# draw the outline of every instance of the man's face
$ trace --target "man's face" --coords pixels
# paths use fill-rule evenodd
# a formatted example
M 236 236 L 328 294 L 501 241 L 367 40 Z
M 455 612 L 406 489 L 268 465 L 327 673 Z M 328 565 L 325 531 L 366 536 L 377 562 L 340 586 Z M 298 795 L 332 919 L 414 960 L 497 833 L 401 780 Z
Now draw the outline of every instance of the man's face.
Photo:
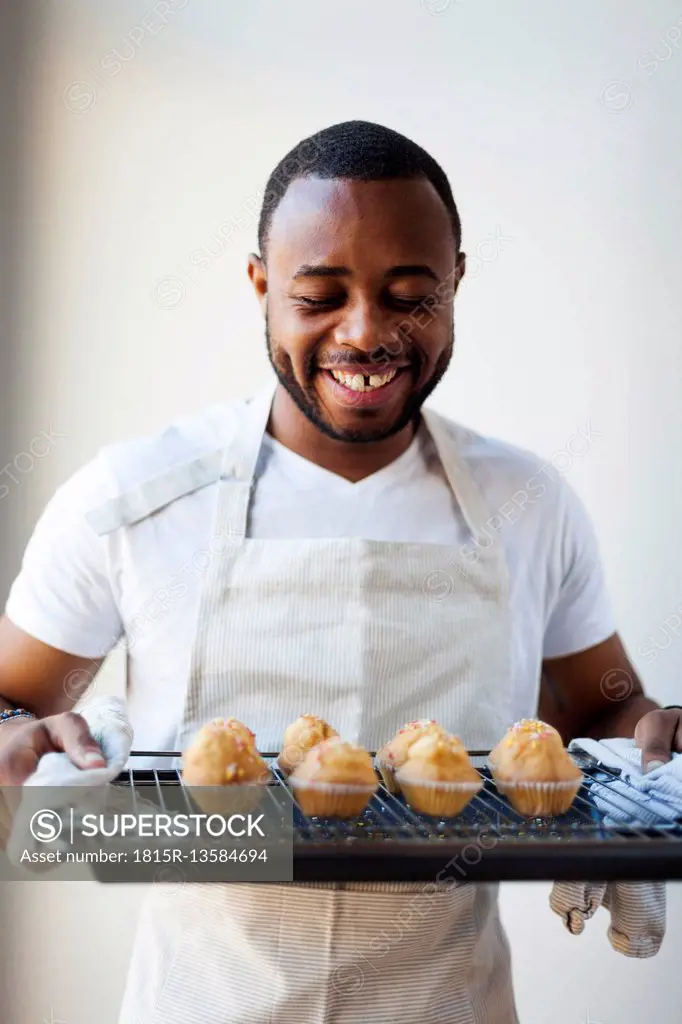
M 368 182 L 306 178 L 293 181 L 272 217 L 267 250 L 267 267 L 252 256 L 249 273 L 265 308 L 269 355 L 279 380 L 306 417 L 327 435 L 342 441 L 368 442 L 380 440 L 406 427 L 443 375 L 451 357 L 453 341 L 452 297 L 464 270 L 464 256 L 457 253 L 449 213 L 427 179 Z

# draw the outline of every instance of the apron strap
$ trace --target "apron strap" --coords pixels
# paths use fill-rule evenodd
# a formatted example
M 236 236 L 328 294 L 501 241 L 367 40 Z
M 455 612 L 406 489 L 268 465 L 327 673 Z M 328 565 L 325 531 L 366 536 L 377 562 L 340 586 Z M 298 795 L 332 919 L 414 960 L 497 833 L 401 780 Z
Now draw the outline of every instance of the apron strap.
M 256 466 L 270 414 L 276 386 L 274 381 L 263 389 L 248 402 L 245 414 L 230 444 L 223 451 L 220 479 L 218 508 L 214 523 L 214 536 L 218 538 L 227 535 L 234 544 L 246 538 L 250 502 L 254 483 Z
M 491 512 L 462 455 L 455 433 L 455 425 L 431 409 L 422 409 L 422 416 L 435 445 L 447 478 L 462 514 L 474 541 L 484 549 L 491 547 L 491 538 L 484 528 L 490 518 Z
M 242 522 L 245 527 L 250 489 L 262 438 L 267 422 L 274 392 L 274 385 L 269 385 L 245 404 L 245 412 L 233 437 L 222 439 L 219 447 L 168 469 L 111 498 L 87 512 L 85 517 L 91 529 L 101 537 L 123 527 L 130 527 L 159 511 L 173 502 L 219 481 L 228 481 L 238 496 L 235 500 L 238 511 L 234 526 Z
M 103 536 L 121 527 L 131 526 L 178 499 L 216 482 L 220 475 L 224 449 L 219 449 L 173 467 L 150 479 L 144 481 L 132 489 L 109 500 L 86 513 L 85 519 L 96 534 Z

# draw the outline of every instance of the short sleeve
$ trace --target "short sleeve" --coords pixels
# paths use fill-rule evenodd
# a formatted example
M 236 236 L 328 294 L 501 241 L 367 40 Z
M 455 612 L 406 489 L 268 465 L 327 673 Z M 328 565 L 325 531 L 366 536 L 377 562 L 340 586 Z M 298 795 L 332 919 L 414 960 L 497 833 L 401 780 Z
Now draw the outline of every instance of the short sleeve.
M 108 498 L 108 479 L 101 454 L 72 476 L 55 494 L 40 517 L 25 551 L 20 571 L 11 588 L 5 610 L 7 617 L 24 632 L 53 647 L 77 656 L 92 658 L 101 658 L 114 647 L 123 634 L 123 628 L 111 584 L 106 540 L 96 535 L 85 519 L 86 512 Z
M 594 527 L 583 504 L 572 489 L 563 480 L 560 485 L 562 512 L 560 516 L 560 584 L 548 610 L 543 647 L 543 658 L 548 659 L 562 657 L 588 649 L 604 641 L 615 632 L 614 618 L 607 591 L 603 566 Z

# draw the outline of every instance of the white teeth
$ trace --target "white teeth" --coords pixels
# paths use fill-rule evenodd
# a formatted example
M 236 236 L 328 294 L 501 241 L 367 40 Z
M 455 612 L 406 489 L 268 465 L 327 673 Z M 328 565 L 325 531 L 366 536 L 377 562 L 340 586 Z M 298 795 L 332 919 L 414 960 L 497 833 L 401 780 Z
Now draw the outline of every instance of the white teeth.
M 332 370 L 331 372 L 333 377 L 347 388 L 351 390 L 360 392 L 374 390 L 388 383 L 395 377 L 397 370 L 391 370 L 384 374 L 374 374 L 369 376 L 369 383 L 365 383 L 365 377 L 361 374 L 352 374 L 340 371 Z

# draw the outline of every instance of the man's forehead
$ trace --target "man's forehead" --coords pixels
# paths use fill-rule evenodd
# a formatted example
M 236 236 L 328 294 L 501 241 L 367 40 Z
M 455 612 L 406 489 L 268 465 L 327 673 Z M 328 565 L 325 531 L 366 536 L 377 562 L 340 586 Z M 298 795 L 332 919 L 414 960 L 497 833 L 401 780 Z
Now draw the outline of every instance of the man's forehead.
M 452 225 L 448 211 L 430 182 L 425 178 L 367 181 L 306 177 L 293 181 L 274 212 L 270 226 L 268 244 L 270 256 L 301 255 L 301 261 L 310 262 L 324 257 L 331 247 L 337 251 L 347 246 L 396 246 L 406 258 L 401 262 L 419 262 L 440 252 L 451 254 L 453 242 Z M 418 261 L 414 258 L 417 251 L 422 255 Z

